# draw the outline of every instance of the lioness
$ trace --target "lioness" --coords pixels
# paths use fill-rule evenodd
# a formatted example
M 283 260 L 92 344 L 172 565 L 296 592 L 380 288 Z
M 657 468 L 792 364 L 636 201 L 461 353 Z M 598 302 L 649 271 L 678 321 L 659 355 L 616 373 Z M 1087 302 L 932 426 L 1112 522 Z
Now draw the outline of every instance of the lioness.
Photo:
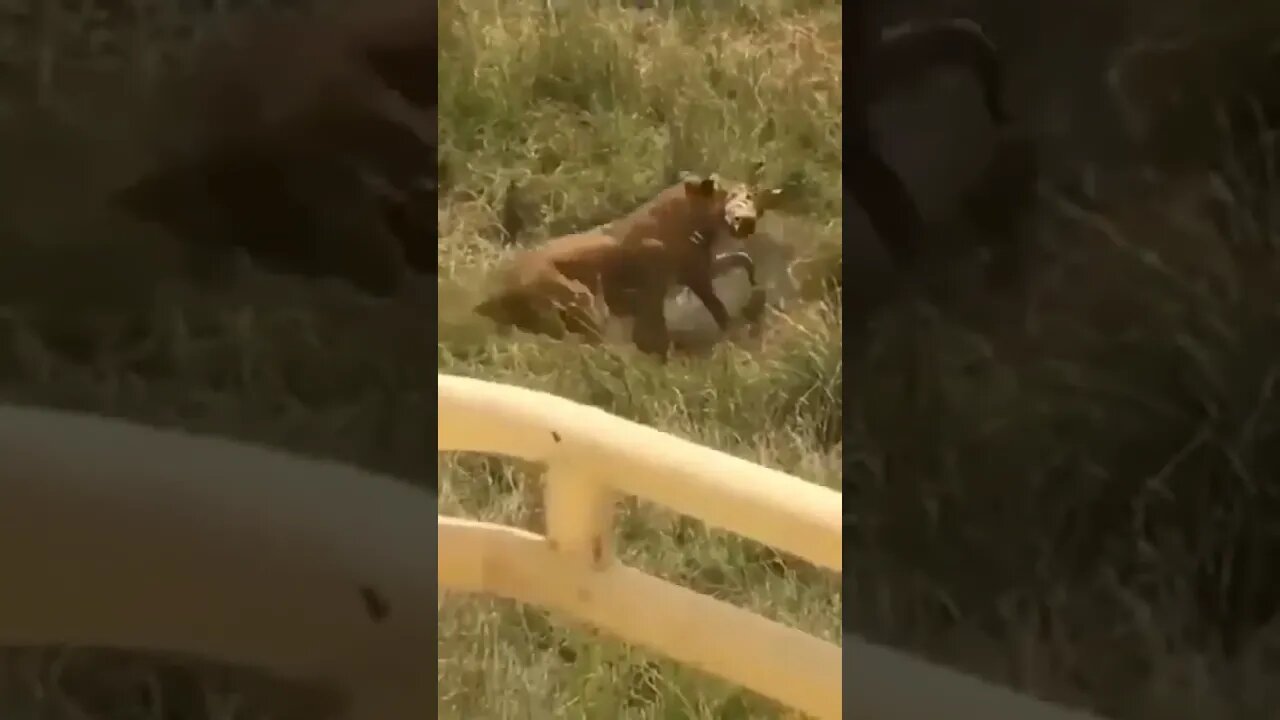
M 768 210 L 776 206 L 782 196 L 781 188 L 762 189 L 746 183 L 730 183 L 721 178 L 716 178 L 724 188 L 725 198 L 724 223 L 718 226 L 712 239 L 712 259 L 709 275 L 712 280 L 736 269 L 744 269 L 752 292 L 741 312 L 742 317 L 751 327 L 759 323 L 767 302 L 766 292 L 757 280 L 755 260 L 746 250 L 742 241 L 754 235 L 760 220 Z M 621 317 L 635 316 L 636 290 L 616 289 L 617 295 L 608 305 L 611 315 Z M 688 333 L 680 333 L 673 337 L 677 345 L 687 345 L 689 338 Z M 754 172 L 758 174 L 762 166 L 757 165 Z M 705 341 L 694 344 L 702 345 Z
M 593 342 L 601 337 L 601 328 L 592 315 L 596 297 L 602 298 L 612 314 L 635 317 L 633 340 L 642 351 L 665 356 L 670 344 L 663 307 L 669 287 L 684 284 L 701 300 L 722 330 L 729 328 L 729 312 L 715 294 L 711 278 L 733 267 L 744 267 L 754 284 L 754 264 L 745 253 L 731 253 L 715 258 L 711 246 L 721 233 L 740 239 L 754 233 L 759 214 L 780 194 L 776 191 L 757 192 L 742 185 L 729 186 L 714 175 L 706 178 L 687 176 L 624 218 L 585 232 L 555 238 L 518 256 L 503 278 L 502 289 L 476 307 L 476 312 L 503 325 L 510 325 L 560 338 L 567 331 L 580 333 Z

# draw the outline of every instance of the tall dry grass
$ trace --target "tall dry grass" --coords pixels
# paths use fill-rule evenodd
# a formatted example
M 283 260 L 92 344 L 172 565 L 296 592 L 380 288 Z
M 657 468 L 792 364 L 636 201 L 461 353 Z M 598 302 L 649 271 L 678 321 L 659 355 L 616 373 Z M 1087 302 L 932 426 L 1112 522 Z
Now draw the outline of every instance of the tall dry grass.
M 743 178 L 758 159 L 766 162 L 762 182 L 786 185 L 795 201 L 765 228 L 800 256 L 838 258 L 840 207 L 840 11 L 837 3 L 794 2 L 657 5 L 646 10 L 582 1 L 544 4 L 447 0 L 441 4 L 440 110 L 443 187 L 441 202 L 439 371 L 546 389 L 830 486 L 838 486 L 841 464 L 841 340 L 839 308 L 821 291 L 792 298 L 785 313 L 772 316 L 764 336 L 754 343 L 721 343 L 709 357 L 678 358 L 663 366 L 621 344 L 596 347 L 517 334 L 494 337 L 494 327 L 470 312 L 494 269 L 516 249 L 504 243 L 512 211 L 518 215 L 517 246 L 601 222 L 630 210 L 686 170 Z M 735 687 L 538 612 L 503 602 L 449 596 L 440 604 L 440 717 L 666 717 L 721 718 L 779 716 L 780 709 Z M 622 561 L 832 639 L 839 635 L 839 579 L 659 509 L 628 504 L 619 523 Z M 540 483 L 532 469 L 477 457 L 441 457 L 441 512 L 532 528 L 541 527 Z

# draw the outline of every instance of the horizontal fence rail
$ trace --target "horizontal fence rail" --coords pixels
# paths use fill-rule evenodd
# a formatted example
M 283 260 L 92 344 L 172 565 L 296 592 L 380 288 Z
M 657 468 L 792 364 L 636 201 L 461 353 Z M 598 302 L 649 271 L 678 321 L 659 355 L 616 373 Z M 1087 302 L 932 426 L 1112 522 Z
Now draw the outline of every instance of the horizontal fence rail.
M 849 660 L 842 699 L 840 647 L 615 562 L 612 552 L 611 510 L 618 494 L 634 495 L 796 555 L 828 569 L 841 570 L 842 496 L 836 492 L 549 394 L 470 378 L 439 376 L 438 450 L 506 455 L 546 465 L 546 536 L 492 524 L 441 516 L 438 561 L 441 588 L 504 596 L 566 613 L 635 644 L 732 681 L 819 718 L 851 717 L 866 720 L 934 720 L 939 717 L 1016 717 L 1031 720 L 1098 720 L 1090 715 L 1063 708 L 845 634 L 843 652 Z
M 497 525 L 440 517 L 438 568 L 441 588 L 497 595 L 560 611 L 633 643 L 744 686 L 815 717 L 833 720 L 841 717 L 841 650 L 839 646 L 616 562 L 613 550 L 613 509 L 619 494 L 635 495 L 839 572 L 842 566 L 842 510 L 840 493 L 550 394 L 469 378 L 439 375 L 438 449 L 510 456 L 546 465 L 546 537 Z
M 434 717 L 431 643 L 436 637 L 436 587 L 503 596 L 566 613 L 630 641 L 736 682 L 823 719 L 841 717 L 840 647 L 612 561 L 610 513 L 616 493 L 634 494 L 836 570 L 841 568 L 839 494 L 550 395 L 462 378 L 440 376 L 439 449 L 503 454 L 547 463 L 547 535 L 439 515 L 433 497 L 406 483 L 351 467 L 246 444 L 76 413 L 0 405 L 0 645 L 104 647 L 173 653 L 250 667 L 337 690 L 351 720 Z M 846 635 L 848 697 L 842 706 L 851 716 L 868 720 L 922 720 L 940 717 L 1017 717 L 1041 720 L 1094 719 Z M 423 550 L 438 542 L 437 566 Z

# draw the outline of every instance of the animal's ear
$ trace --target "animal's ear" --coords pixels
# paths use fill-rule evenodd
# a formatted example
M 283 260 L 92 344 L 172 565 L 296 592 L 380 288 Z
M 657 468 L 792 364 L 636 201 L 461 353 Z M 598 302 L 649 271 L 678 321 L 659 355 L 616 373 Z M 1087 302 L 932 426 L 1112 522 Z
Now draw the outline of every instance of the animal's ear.
M 689 174 L 685 174 L 683 182 L 687 195 L 691 197 L 709 197 L 713 195 L 717 186 L 717 181 L 715 175 L 705 177 Z

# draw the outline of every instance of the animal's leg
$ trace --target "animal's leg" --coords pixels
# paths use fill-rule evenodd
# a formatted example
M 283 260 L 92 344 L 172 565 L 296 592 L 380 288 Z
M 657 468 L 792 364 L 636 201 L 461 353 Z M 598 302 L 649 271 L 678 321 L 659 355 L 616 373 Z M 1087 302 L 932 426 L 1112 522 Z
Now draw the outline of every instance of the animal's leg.
M 762 318 L 767 302 L 767 294 L 757 281 L 754 260 L 744 251 L 734 251 L 720 254 L 712 260 L 712 274 L 713 279 L 733 269 L 740 268 L 746 270 L 751 287 L 751 294 L 749 300 L 742 310 L 743 319 L 752 327 L 753 335 L 758 329 L 757 325 Z
M 763 288 L 755 287 L 752 291 L 751 295 L 747 303 L 742 310 L 743 319 L 750 325 L 752 334 L 757 334 L 767 303 L 767 295 Z
M 666 294 L 672 278 L 667 251 L 662 242 L 651 237 L 627 243 L 629 254 L 627 266 L 632 270 L 631 277 L 625 279 L 634 290 L 630 297 L 630 310 L 634 317 L 632 340 L 640 351 L 666 359 L 671 343 L 665 315 Z
M 556 307 L 558 319 L 564 330 L 578 334 L 592 342 L 599 342 L 603 337 L 603 332 L 594 317 L 595 294 L 585 284 L 558 273 L 556 277 L 549 279 L 546 285 L 546 295 Z
M 588 287 L 582 282 L 577 290 L 577 296 L 580 300 L 573 311 L 568 316 L 567 320 L 573 324 L 573 331 L 587 338 L 593 343 L 604 342 L 605 336 L 602 320 L 608 317 L 608 306 L 604 296 L 603 278 L 602 274 L 596 274 L 594 286 Z M 598 305 L 601 301 L 605 303 L 604 318 L 600 314 Z M 584 288 L 587 292 L 583 293 Z
M 715 294 L 712 283 L 715 263 L 712 252 L 713 233 L 696 232 L 690 239 L 688 245 L 675 256 L 678 264 L 676 272 L 680 283 L 690 288 L 712 315 L 722 332 L 727 331 L 730 323 L 730 317 L 723 303 Z
M 721 299 L 715 293 L 710 274 L 700 274 L 687 276 L 685 283 L 690 289 L 702 302 L 711 314 L 722 332 L 728 331 L 730 324 L 730 316 Z
M 575 306 L 561 309 L 560 322 L 567 332 L 573 333 L 583 338 L 592 345 L 603 341 L 604 334 L 599 324 L 592 315 L 589 309 Z
M 501 328 L 515 327 L 530 333 L 546 335 L 555 339 L 563 339 L 564 329 L 557 323 L 547 321 L 545 311 L 547 303 L 543 298 L 532 293 L 513 290 L 507 290 L 479 304 L 474 311 L 493 321 Z
M 635 308 L 632 340 L 640 351 L 662 358 L 666 357 L 670 349 L 671 343 L 665 317 L 665 295 L 650 290 L 638 293 Z

